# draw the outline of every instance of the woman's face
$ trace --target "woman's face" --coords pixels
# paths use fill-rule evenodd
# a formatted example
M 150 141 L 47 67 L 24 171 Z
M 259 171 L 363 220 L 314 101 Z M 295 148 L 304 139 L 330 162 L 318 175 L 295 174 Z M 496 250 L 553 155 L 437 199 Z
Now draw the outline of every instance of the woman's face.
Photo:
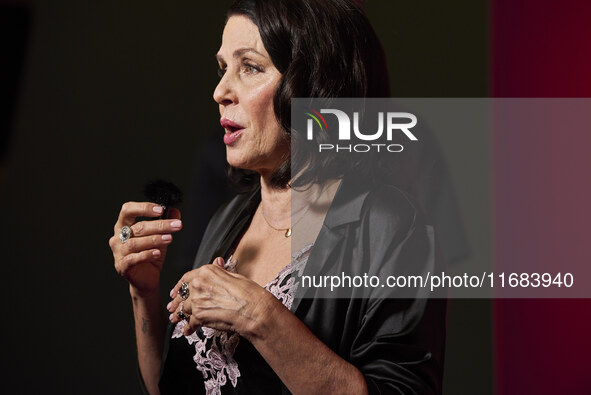
M 289 155 L 289 142 L 275 117 L 273 106 L 273 97 L 281 77 L 264 47 L 257 26 L 245 16 L 231 16 L 227 22 L 223 34 L 221 47 L 216 56 L 219 64 L 221 79 L 213 94 L 214 99 L 219 105 L 222 126 L 225 130 L 224 140 L 227 150 L 227 161 L 232 166 L 256 171 L 264 175 L 272 173 Z

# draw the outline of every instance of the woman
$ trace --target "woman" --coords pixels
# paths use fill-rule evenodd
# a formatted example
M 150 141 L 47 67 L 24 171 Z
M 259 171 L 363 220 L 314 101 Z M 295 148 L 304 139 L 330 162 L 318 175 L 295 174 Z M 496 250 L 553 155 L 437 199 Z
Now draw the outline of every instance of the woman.
M 231 6 L 217 57 L 221 78 L 213 97 L 219 105 L 228 162 L 234 174 L 251 187 L 219 210 L 209 224 L 191 272 L 186 273 L 170 292 L 170 325 L 165 337 L 161 310 L 158 277 L 173 234 L 181 229 L 180 212 L 174 211 L 171 219 L 136 223 L 136 216 L 159 217 L 163 208 L 151 203 L 125 203 L 110 241 L 117 271 L 129 281 L 134 312 L 140 372 L 149 393 L 379 393 L 439 393 L 442 371 L 445 306 L 432 301 L 358 298 L 339 299 L 295 298 L 302 272 L 341 264 L 339 258 L 346 254 L 362 261 L 367 260 L 367 228 L 375 228 L 371 261 L 378 265 L 395 265 L 406 256 L 430 257 L 433 247 L 427 224 L 402 192 L 386 186 L 373 192 L 346 171 L 335 157 L 324 160 L 322 177 L 299 166 L 296 178 L 291 176 L 290 101 L 292 97 L 345 97 L 386 96 L 387 87 L 381 50 L 367 19 L 356 5 L 346 0 L 257 0 L 237 1 Z M 292 186 L 303 185 L 303 199 L 292 200 Z M 393 254 L 392 251 L 420 250 L 418 255 Z M 310 166 L 314 159 L 302 160 Z

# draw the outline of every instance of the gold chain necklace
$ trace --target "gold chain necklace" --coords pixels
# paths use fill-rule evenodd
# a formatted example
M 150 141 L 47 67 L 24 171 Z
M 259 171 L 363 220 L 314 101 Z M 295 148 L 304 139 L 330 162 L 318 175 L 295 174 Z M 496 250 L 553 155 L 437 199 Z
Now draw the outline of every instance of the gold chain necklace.
M 277 231 L 281 231 L 286 233 L 283 235 L 287 238 L 289 238 L 292 234 L 292 228 L 296 226 L 304 217 L 309 209 L 309 204 L 306 208 L 306 209 L 302 215 L 294 224 L 287 228 L 277 228 L 270 224 L 265 215 L 264 210 L 262 204 L 261 205 L 261 209 L 262 215 L 264 219 L 268 226 Z

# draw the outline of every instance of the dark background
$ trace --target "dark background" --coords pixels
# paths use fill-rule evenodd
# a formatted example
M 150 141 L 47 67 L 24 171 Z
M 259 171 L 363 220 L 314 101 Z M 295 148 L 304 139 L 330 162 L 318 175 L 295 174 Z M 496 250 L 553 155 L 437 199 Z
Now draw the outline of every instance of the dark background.
M 1 22 L 3 101 L 2 142 L 5 153 L 0 174 L 1 239 L 2 295 L 3 307 L 2 344 L 4 388 L 24 393 L 138 393 L 132 315 L 126 282 L 115 273 L 108 242 L 122 202 L 142 199 L 142 185 L 157 176 L 172 180 L 189 192 L 197 151 L 210 134 L 221 134 L 217 106 L 211 98 L 217 79 L 214 55 L 218 49 L 227 1 L 123 2 L 110 0 L 98 1 L 0 1 Z M 392 2 L 369 0 L 365 7 L 388 53 L 393 95 L 400 97 L 488 97 L 488 5 L 486 1 Z M 445 391 L 449 394 L 470 393 L 492 393 L 491 309 L 489 300 L 453 300 L 450 305 Z M 475 191 L 459 184 L 458 199 L 474 193 L 482 195 L 481 207 L 466 205 L 464 214 L 475 251 L 490 251 L 490 229 L 480 229 L 478 223 L 488 223 L 489 192 L 486 188 Z M 443 144 L 454 177 L 460 180 L 467 154 L 479 157 L 474 168 L 488 178 L 488 135 L 475 135 L 472 153 L 451 141 Z M 161 285 L 168 290 L 179 274 L 179 243 L 188 243 L 179 239 L 171 249 Z M 199 216 L 198 207 L 183 207 L 183 216 Z

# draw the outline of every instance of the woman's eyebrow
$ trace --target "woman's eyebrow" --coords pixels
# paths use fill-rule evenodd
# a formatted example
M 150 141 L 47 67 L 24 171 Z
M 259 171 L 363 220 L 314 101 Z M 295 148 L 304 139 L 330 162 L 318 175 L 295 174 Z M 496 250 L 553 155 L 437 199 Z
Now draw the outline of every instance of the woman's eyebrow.
M 234 51 L 233 56 L 235 58 L 239 57 L 245 54 L 246 53 L 253 53 L 257 55 L 262 56 L 264 57 L 265 56 L 253 48 L 245 47 L 247 48 L 241 48 Z
M 264 57 L 265 56 L 253 48 L 247 47 L 244 48 L 240 48 L 234 51 L 233 56 L 233 58 L 237 58 L 245 54 L 246 53 L 253 53 L 262 57 Z M 215 56 L 219 63 L 224 62 L 224 60 L 223 56 L 219 53 Z

